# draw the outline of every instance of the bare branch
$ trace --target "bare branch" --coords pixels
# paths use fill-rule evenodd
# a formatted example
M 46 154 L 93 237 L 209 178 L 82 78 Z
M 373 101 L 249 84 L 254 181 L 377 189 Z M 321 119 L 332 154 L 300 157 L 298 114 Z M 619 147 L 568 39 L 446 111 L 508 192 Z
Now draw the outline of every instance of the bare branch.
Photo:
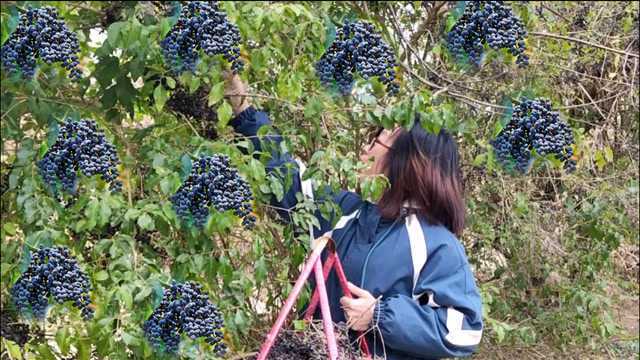
M 443 6 L 448 2 L 444 1 L 435 1 L 433 7 L 428 11 L 428 15 L 424 19 L 418 26 L 416 32 L 411 36 L 410 40 L 410 44 L 416 46 L 419 39 L 429 30 L 429 26 L 434 22 L 438 15 L 444 12 L 447 8 Z
M 640 58 L 640 55 L 633 53 L 628 52 L 621 50 L 612 48 L 602 45 L 597 44 L 584 40 L 566 36 L 564 36 L 557 34 L 541 32 L 530 32 L 529 35 L 541 37 L 545 37 L 563 40 L 570 41 L 593 47 L 598 48 L 623 55 L 632 56 L 630 57 Z

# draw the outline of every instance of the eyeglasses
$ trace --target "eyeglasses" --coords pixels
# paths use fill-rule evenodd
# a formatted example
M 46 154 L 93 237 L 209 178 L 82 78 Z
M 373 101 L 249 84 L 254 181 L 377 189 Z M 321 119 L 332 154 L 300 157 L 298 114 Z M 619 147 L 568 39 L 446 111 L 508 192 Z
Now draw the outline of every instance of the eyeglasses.
M 374 131 L 370 132 L 368 138 L 368 142 L 367 151 L 371 151 L 375 146 L 377 144 L 381 145 L 382 146 L 388 150 L 393 150 L 393 147 L 386 144 L 380 141 L 379 138 L 382 133 L 385 129 L 383 127 L 379 127 L 379 128 L 374 129 Z

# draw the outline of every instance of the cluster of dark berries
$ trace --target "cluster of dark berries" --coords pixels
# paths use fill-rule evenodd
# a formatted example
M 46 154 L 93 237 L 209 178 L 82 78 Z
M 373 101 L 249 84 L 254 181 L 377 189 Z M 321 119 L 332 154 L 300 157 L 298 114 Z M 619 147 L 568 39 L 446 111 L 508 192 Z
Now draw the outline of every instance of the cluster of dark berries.
M 354 76 L 357 72 L 365 79 L 376 77 L 385 85 L 388 93 L 394 95 L 399 91 L 399 85 L 394 81 L 396 76 L 394 67 L 396 66 L 395 56 L 391 48 L 375 30 L 372 24 L 360 21 L 346 23 L 337 30 L 335 40 L 315 65 L 315 69 L 321 81 L 325 85 L 337 84 L 339 91 L 343 94 L 350 93 L 354 80 Z
M 564 163 L 565 171 L 574 171 L 577 163 L 571 158 L 573 154 L 572 145 L 574 141 L 572 131 L 569 125 L 561 120 L 557 111 L 552 110 L 550 101 L 543 99 L 524 99 L 519 105 L 515 106 L 511 120 L 492 143 L 497 158 L 505 167 L 509 168 L 515 163 L 515 168 L 522 172 L 527 172 L 531 159 L 531 153 L 534 148 L 538 155 L 545 156 L 551 154 Z
M 192 94 L 182 86 L 177 86 L 168 100 L 167 103 L 168 108 L 175 112 L 197 120 L 197 122 L 200 126 L 199 132 L 207 139 L 213 139 L 217 138 L 217 133 L 215 127 L 217 120 L 217 113 L 213 107 L 209 107 L 207 102 L 208 96 L 208 88 L 203 86 Z
M 165 60 L 174 72 L 179 73 L 186 71 L 195 71 L 197 61 L 199 57 L 199 51 L 203 50 L 208 56 L 222 55 L 225 60 L 231 63 L 231 67 L 234 73 L 239 73 L 243 67 L 243 63 L 240 57 L 239 43 L 241 39 L 237 26 L 229 22 L 225 13 L 219 7 L 217 1 L 194 1 L 184 4 L 177 22 L 170 31 L 161 44 Z
M 527 65 L 529 60 L 525 53 L 525 38 L 527 34 L 524 24 L 503 1 L 467 1 L 463 14 L 448 34 L 448 47 L 453 54 L 460 58 L 467 56 L 476 64 L 480 63 L 485 44 L 496 50 L 506 47 L 512 55 L 516 56 L 516 63 L 521 66 Z
M 28 267 L 11 289 L 13 299 L 18 310 L 25 315 L 32 315 L 39 319 L 45 318 L 51 296 L 58 304 L 73 300 L 73 305 L 80 310 L 84 318 L 89 320 L 93 315 L 93 310 L 89 307 L 91 286 L 88 276 L 79 268 L 76 260 L 65 247 L 53 247 L 40 249 L 31 255 L 31 261 Z
M 212 205 L 218 211 L 232 210 L 236 216 L 243 218 L 243 225 L 248 228 L 252 227 L 255 221 L 255 217 L 251 215 L 253 195 L 249 185 L 239 174 L 235 168 L 231 167 L 227 156 L 226 155 L 203 156 L 194 162 L 190 175 L 171 198 L 176 213 L 185 220 L 193 220 L 196 226 L 202 228 L 206 222 L 209 215 L 209 209 Z
M 1 49 L 1 58 L 3 66 L 11 73 L 19 73 L 25 78 L 29 79 L 34 76 L 38 57 L 47 64 L 59 63 L 68 70 L 70 78 L 78 80 L 81 76 L 81 71 L 77 68 L 78 62 L 79 43 L 76 34 L 68 29 L 63 20 L 59 19 L 57 11 L 54 7 L 29 8 L 21 14 L 17 28 L 9 37 Z
M 165 350 L 170 353 L 175 353 L 178 349 L 182 334 L 187 334 L 191 339 L 204 338 L 207 343 L 213 346 L 218 357 L 224 355 L 227 349 L 223 339 L 223 333 L 224 321 L 221 313 L 215 305 L 210 302 L 207 295 L 202 293 L 202 286 L 193 282 L 179 283 L 173 282 L 170 287 L 164 290 L 162 301 L 143 325 L 145 335 L 154 347 Z
M 59 182 L 65 192 L 75 194 L 77 187 L 77 174 L 79 169 L 86 176 L 100 175 L 103 180 L 109 183 L 112 191 L 118 191 L 122 186 L 121 182 L 117 180 L 118 174 L 117 166 L 119 162 L 115 147 L 108 142 L 103 132 L 98 129 L 94 121 L 90 120 L 83 120 L 75 121 L 71 119 L 67 119 L 60 128 L 57 139 L 53 146 L 47 151 L 42 160 L 38 162 L 40 173 L 46 183 L 50 186 L 55 194 L 58 190 Z

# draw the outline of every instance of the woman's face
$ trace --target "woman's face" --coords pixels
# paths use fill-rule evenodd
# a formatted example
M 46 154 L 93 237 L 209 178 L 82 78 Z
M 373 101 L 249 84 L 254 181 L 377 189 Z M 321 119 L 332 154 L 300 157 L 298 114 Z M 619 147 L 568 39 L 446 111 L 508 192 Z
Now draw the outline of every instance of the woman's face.
M 370 142 L 362 147 L 360 155 L 360 160 L 369 166 L 360 172 L 361 175 L 366 176 L 375 176 L 383 173 L 382 161 L 386 155 L 392 148 L 393 142 L 399 133 L 400 127 L 397 127 L 392 130 L 388 130 L 384 129 L 372 138 Z

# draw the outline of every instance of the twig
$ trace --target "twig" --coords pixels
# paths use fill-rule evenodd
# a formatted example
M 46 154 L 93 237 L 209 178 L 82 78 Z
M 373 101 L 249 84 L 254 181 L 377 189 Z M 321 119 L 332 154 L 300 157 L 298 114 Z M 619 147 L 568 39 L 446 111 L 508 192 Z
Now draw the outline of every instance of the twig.
M 253 352 L 249 353 L 245 353 L 236 355 L 230 358 L 230 360 L 240 360 L 247 359 L 255 357 L 258 353 L 256 352 Z
M 197 130 L 195 128 L 191 123 L 185 116 L 184 119 L 185 121 L 192 130 L 196 135 L 197 137 L 201 137 Z
M 598 104 L 599 103 L 607 101 L 618 97 L 622 94 L 629 91 L 629 89 L 620 92 L 615 95 L 612 96 L 587 103 L 572 105 L 559 107 L 556 109 L 561 110 L 565 110 L 579 108 Z
M 434 83 L 421 77 L 411 70 L 410 66 L 402 62 L 401 65 L 404 69 L 421 82 L 439 90 L 438 94 L 442 93 L 447 94 L 460 100 L 466 100 L 466 103 L 472 105 L 472 104 L 483 105 L 490 108 L 496 108 L 506 110 L 507 107 L 482 101 L 453 91 L 447 90 L 447 87 Z M 407 46 L 409 50 L 413 53 L 420 59 L 417 53 L 406 40 L 396 21 L 396 15 L 394 10 L 392 13 L 393 24 L 399 34 L 400 34 L 402 42 Z M 420 61 L 421 65 L 426 66 L 426 64 Z M 495 112 L 490 110 L 488 111 Z
M 0 118 L 1 119 L 2 119 L 12 110 L 17 106 L 25 102 L 26 102 L 27 99 L 26 98 L 17 102 L 13 105 L 5 112 L 4 112 Z
M 83 5 L 79 2 L 78 2 L 72 6 L 72 10 L 79 9 L 80 9 L 96 13 L 96 14 L 100 14 L 103 12 L 100 10 L 96 9 Z
M 595 103 L 592 97 L 591 96 L 581 83 L 578 83 L 580 89 L 581 89 L 591 102 L 593 104 Z M 602 116 L 603 120 L 607 121 L 607 118 L 602 111 L 599 106 L 595 105 L 596 109 L 601 116 Z
M 440 13 L 440 9 L 448 2 L 444 1 L 436 1 L 433 7 L 429 9 L 429 13 L 427 17 L 418 25 L 416 32 L 412 35 L 410 39 L 410 43 L 415 46 L 422 35 L 428 31 L 428 27 Z
M 303 111 L 305 109 L 304 108 L 289 101 L 273 96 L 258 94 L 245 93 L 243 94 L 233 94 L 236 96 L 242 96 L 258 98 L 262 98 L 276 101 L 284 103 L 299 111 Z
M 640 55 L 634 53 L 630 53 L 622 50 L 612 48 L 594 43 L 584 40 L 552 33 L 540 32 L 530 32 L 529 35 L 541 37 L 545 37 L 563 40 L 570 41 L 609 51 L 623 55 L 632 56 L 630 57 L 640 58 Z
M 561 18 L 567 22 L 567 23 L 571 23 L 571 21 L 567 18 L 561 14 L 545 5 L 546 4 L 542 3 L 541 6 L 548 11 L 557 16 Z
M 629 86 L 634 86 L 633 84 L 604 78 L 600 78 L 586 73 L 579 72 L 575 70 L 562 66 L 549 63 L 544 63 L 540 62 L 535 65 L 539 65 L 555 67 L 561 69 L 565 71 L 569 71 L 578 75 L 596 80 L 605 81 L 622 85 Z

